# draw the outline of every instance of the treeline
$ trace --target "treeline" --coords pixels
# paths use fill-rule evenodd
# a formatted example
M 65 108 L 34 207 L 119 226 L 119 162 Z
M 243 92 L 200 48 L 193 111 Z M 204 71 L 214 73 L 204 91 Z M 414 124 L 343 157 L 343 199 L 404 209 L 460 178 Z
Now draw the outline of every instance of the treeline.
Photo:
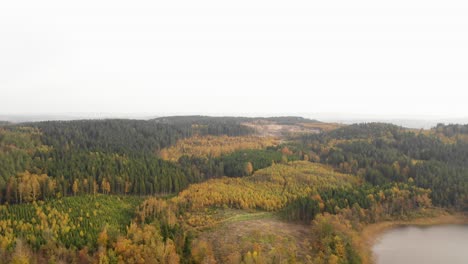
M 437 135 L 424 133 L 417 133 L 392 125 L 386 124 L 372 123 L 347 126 L 330 132 L 317 135 L 309 135 L 301 137 L 301 142 L 310 155 L 319 157 L 320 162 L 332 165 L 344 172 L 362 175 L 367 181 L 375 185 L 382 185 L 392 182 L 406 182 L 411 179 L 420 187 L 432 190 L 431 197 L 435 205 L 454 207 L 465 210 L 468 203 L 468 144 L 461 141 L 450 144 L 443 142 Z
M 365 223 L 374 223 L 386 219 L 405 216 L 421 208 L 429 208 L 432 204 L 429 196 L 430 190 L 417 187 L 411 182 L 409 183 L 393 183 L 382 186 L 372 186 L 367 184 L 357 187 L 326 188 L 318 190 L 316 194 L 298 198 L 287 205 L 283 211 L 283 215 L 289 220 L 310 223 L 320 213 L 338 214 L 344 210 L 351 210 L 354 215 L 356 222 Z
M 190 158 L 184 155 L 177 164 L 152 157 L 135 158 L 116 154 L 107 154 L 96 152 L 87 153 L 81 152 L 69 152 L 62 154 L 52 150 L 45 154 L 38 152 L 33 159 L 26 155 L 28 164 L 20 167 L 19 172 L 14 173 L 15 169 L 11 170 L 12 175 L 0 183 L 0 201 L 14 203 L 74 195 L 103 193 L 104 194 L 147 195 L 176 193 L 185 188 L 190 184 L 213 178 L 224 176 L 231 176 L 235 177 L 251 175 L 256 171 L 276 163 L 280 163 L 290 160 L 297 160 L 296 156 L 283 154 L 280 150 L 272 149 L 266 150 L 249 150 L 239 151 L 217 158 Z M 22 193 L 27 192 L 22 187 L 22 182 L 31 177 L 35 185 L 38 181 L 38 187 L 45 196 L 37 196 L 33 199 L 21 199 Z M 30 172 L 26 170 L 32 168 Z
M 167 119 L 143 120 L 111 119 L 101 120 L 53 121 L 30 123 L 26 123 L 21 125 L 36 128 L 40 130 L 42 135 L 41 140 L 43 144 L 65 151 L 72 149 L 84 151 L 112 153 L 125 154 L 129 155 L 134 154 L 139 155 L 143 153 L 153 154 L 165 147 L 172 146 L 180 139 L 190 137 L 194 135 L 216 135 L 241 136 L 253 133 L 251 129 L 242 125 L 237 121 L 225 121 L 219 118 L 205 118 L 203 119 L 172 121 L 164 121 Z
M 452 124 L 446 125 L 439 123 L 433 130 L 438 133 L 441 133 L 448 137 L 452 137 L 457 135 L 460 134 L 468 134 L 468 124 L 463 125 L 459 124 Z
M 188 124 L 186 123 L 206 125 L 211 123 L 222 124 L 229 124 L 231 125 L 236 124 L 240 124 L 245 122 L 260 121 L 268 121 L 275 122 L 279 124 L 284 124 L 311 123 L 320 123 L 319 121 L 296 116 L 290 116 L 268 117 L 236 117 L 226 116 L 222 117 L 200 116 L 174 116 L 170 117 L 163 117 L 152 119 L 160 123 L 179 124 Z
M 197 135 L 218 135 L 239 136 L 243 136 L 248 135 L 254 133 L 254 130 L 246 126 L 243 126 L 242 123 L 250 120 L 249 118 L 239 117 L 220 117 L 198 116 L 174 116 L 172 117 L 166 117 L 158 118 L 151 120 L 159 124 L 165 124 L 177 126 L 189 126 L 192 131 L 192 134 Z
M 179 139 L 192 136 L 192 131 L 191 126 L 187 124 L 183 124 L 176 126 L 159 124 L 155 122 L 139 120 L 88 120 L 66 121 L 53 121 L 24 124 L 41 130 L 42 135 L 41 140 L 44 145 L 50 146 L 58 151 L 65 152 L 72 151 L 97 152 L 139 155 L 143 153 L 154 153 L 162 148 L 175 144 Z
M 156 159 L 136 159 L 123 157 L 116 154 L 108 155 L 97 153 L 86 155 L 77 155 L 69 159 L 71 162 L 60 163 L 50 158 L 41 164 L 41 160 L 35 162 L 36 166 L 41 166 L 45 169 L 35 169 L 31 172 L 27 171 L 9 177 L 1 187 L 0 192 L 0 201 L 12 203 L 28 202 L 64 196 L 101 193 L 106 194 L 141 195 L 167 194 L 176 193 L 185 188 L 191 183 L 201 181 L 189 177 L 175 164 Z M 32 199 L 22 199 L 22 197 L 31 192 L 30 189 L 41 195 L 34 195 Z

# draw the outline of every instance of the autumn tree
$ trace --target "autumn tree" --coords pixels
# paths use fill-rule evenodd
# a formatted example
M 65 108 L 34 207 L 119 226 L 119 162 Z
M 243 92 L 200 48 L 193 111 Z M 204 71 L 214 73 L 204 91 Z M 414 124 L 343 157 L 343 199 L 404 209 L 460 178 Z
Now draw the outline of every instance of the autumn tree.
M 92 189 L 93 196 L 94 195 L 96 195 L 99 189 L 99 186 L 97 182 L 95 181 L 97 180 L 93 180 Z
M 247 162 L 245 165 L 245 171 L 246 175 L 251 175 L 253 172 L 253 166 L 251 162 Z
M 76 196 L 77 192 L 78 194 L 79 188 L 79 184 L 78 179 L 75 179 L 72 186 L 72 190 L 74 195 Z
M 110 184 L 108 180 L 105 178 L 104 177 L 101 183 L 101 191 L 105 194 L 109 194 L 111 190 Z

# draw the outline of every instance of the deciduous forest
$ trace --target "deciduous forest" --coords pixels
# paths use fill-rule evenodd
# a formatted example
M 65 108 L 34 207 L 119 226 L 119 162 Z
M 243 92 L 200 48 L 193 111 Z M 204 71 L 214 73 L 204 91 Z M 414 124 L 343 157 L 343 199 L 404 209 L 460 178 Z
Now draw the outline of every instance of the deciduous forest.
M 118 119 L 16 123 L 0 122 L 0 263 L 300 263 L 371 263 L 372 258 L 361 233 L 366 226 L 380 222 L 432 217 L 443 214 L 466 214 L 468 210 L 468 125 L 440 124 L 429 130 L 416 130 L 383 123 L 368 123 L 348 125 L 328 124 L 298 117 L 255 118 L 231 117 L 181 116 L 141 120 Z

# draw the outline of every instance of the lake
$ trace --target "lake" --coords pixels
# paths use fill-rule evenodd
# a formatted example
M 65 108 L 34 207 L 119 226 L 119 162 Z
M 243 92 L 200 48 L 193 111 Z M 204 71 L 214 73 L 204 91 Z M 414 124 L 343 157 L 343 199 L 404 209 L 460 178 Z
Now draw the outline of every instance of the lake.
M 377 264 L 415 264 L 419 263 L 430 264 L 468 264 L 468 225 L 441 225 L 439 226 L 421 227 L 411 226 L 394 228 L 384 233 L 372 249 Z

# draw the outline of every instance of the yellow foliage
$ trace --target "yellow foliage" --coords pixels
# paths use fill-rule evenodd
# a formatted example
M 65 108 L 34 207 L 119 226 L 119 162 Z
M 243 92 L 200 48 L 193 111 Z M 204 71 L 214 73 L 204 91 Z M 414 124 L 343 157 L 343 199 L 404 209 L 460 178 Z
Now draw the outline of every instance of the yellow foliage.
M 158 155 L 163 159 L 172 161 L 176 161 L 183 155 L 199 157 L 217 157 L 223 154 L 231 153 L 238 150 L 245 149 L 263 149 L 269 146 L 273 146 L 279 143 L 277 139 L 269 137 L 243 136 L 236 137 L 222 136 L 195 136 L 193 137 L 179 140 L 176 145 L 169 148 L 162 149 Z
M 258 171 L 252 176 L 241 178 L 226 178 L 213 179 L 206 182 L 192 185 L 187 189 L 181 192 L 177 197 L 173 198 L 174 202 L 186 204 L 193 210 L 211 206 L 221 207 L 226 206 L 233 208 L 244 209 L 260 209 L 270 211 L 274 211 L 283 208 L 289 201 L 312 194 L 317 188 L 343 186 L 351 186 L 358 183 L 358 179 L 350 175 L 338 173 L 329 167 L 319 164 L 302 161 L 296 161 L 285 164 L 278 164 Z
M 169 238 L 164 243 L 161 235 L 154 225 L 145 225 L 141 227 L 133 223 L 128 228 L 127 235 L 118 237 L 115 245 L 115 249 L 118 259 L 118 263 L 139 263 L 143 264 L 150 263 L 163 263 L 176 264 L 180 262 L 179 256 L 177 255 L 174 243 Z
M 197 263 L 209 263 L 213 264 L 217 262 L 216 261 L 213 254 L 213 250 L 211 246 L 211 244 L 204 240 L 201 240 L 194 244 L 192 251 L 192 255 L 194 259 Z

